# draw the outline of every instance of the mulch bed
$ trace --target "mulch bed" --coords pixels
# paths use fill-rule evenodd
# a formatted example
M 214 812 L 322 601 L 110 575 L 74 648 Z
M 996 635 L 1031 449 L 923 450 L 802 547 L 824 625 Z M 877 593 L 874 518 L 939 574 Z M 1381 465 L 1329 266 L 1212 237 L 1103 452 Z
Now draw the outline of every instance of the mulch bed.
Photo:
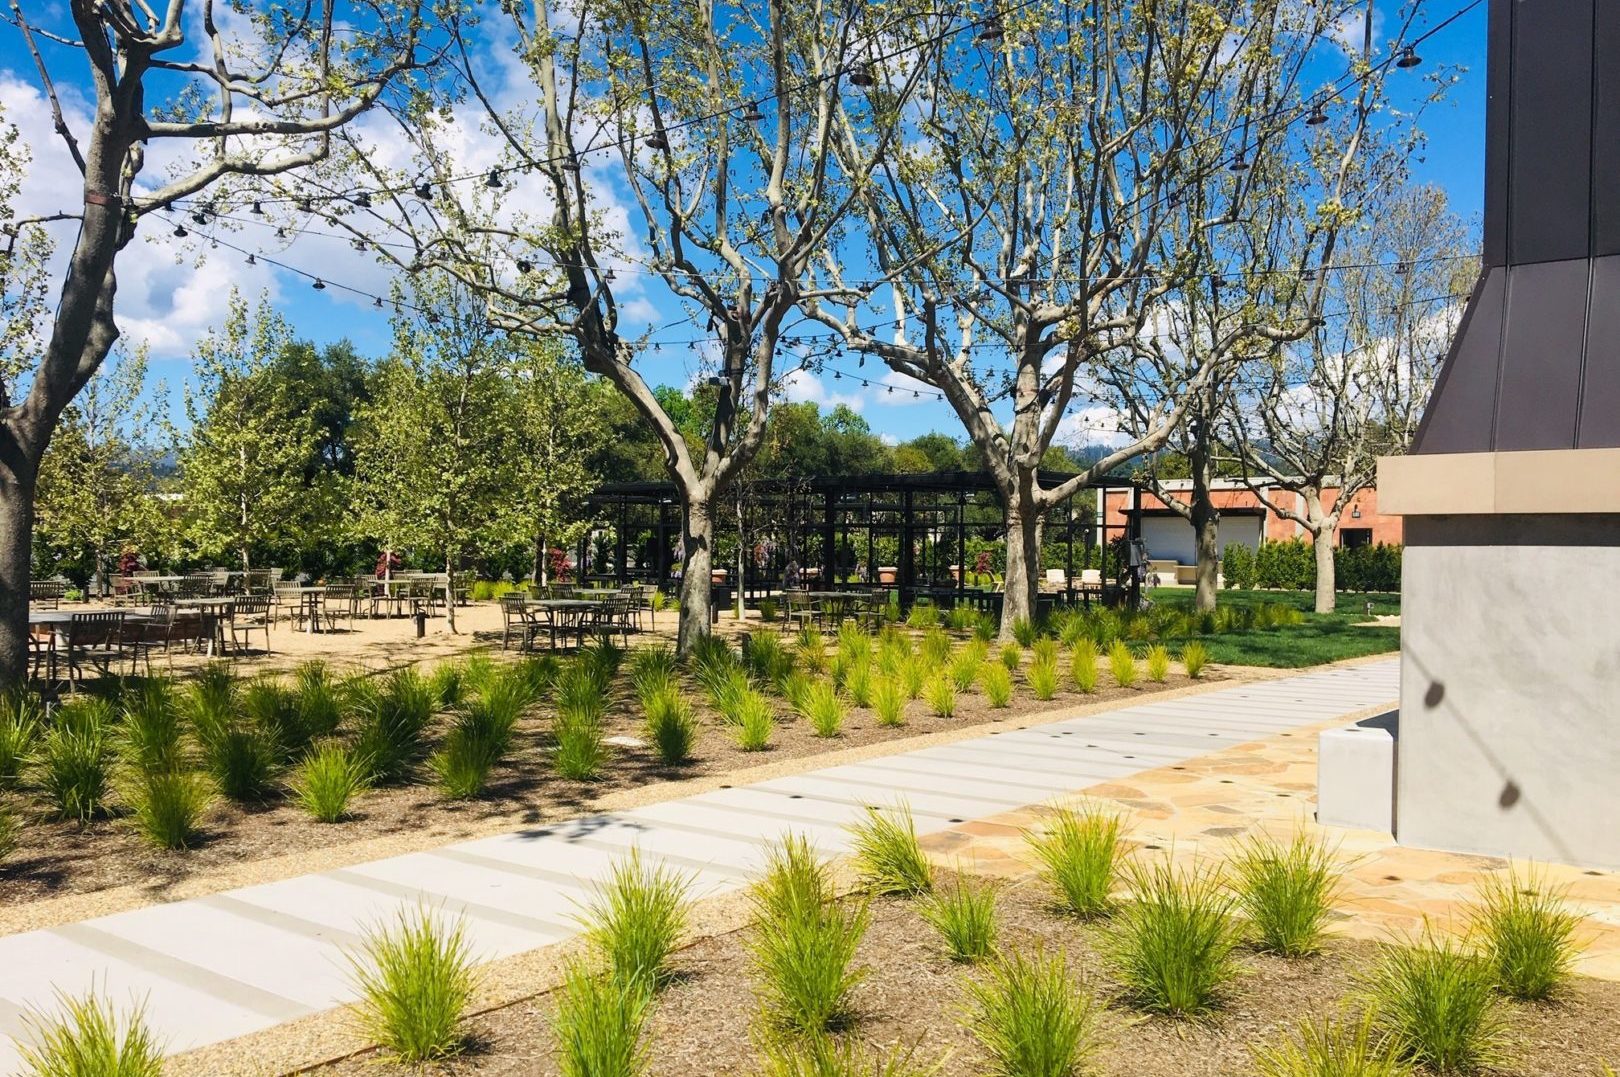
M 706 708 L 694 759 L 679 767 L 664 767 L 647 747 L 614 747 L 615 759 L 595 782 L 567 781 L 552 774 L 544 749 L 551 710 L 544 705 L 521 721 L 514 751 L 481 798 L 471 801 L 446 801 L 430 783 L 372 790 L 356 798 L 354 818 L 335 824 L 319 824 L 288 800 L 250 808 L 219 799 L 209 811 L 200 842 L 185 851 L 157 850 L 116 817 L 81 827 L 51 819 L 38 795 L 9 796 L 9 804 L 23 821 L 17 849 L 0 865 L 0 902 L 13 906 L 62 895 L 136 884 L 161 901 L 175 884 L 214 869 L 402 833 L 426 833 L 450 842 L 493 819 L 507 819 L 516 827 L 590 812 L 604 795 L 660 782 L 728 774 L 742 769 L 881 742 L 901 744 L 906 738 L 989 721 L 1013 723 L 1063 707 L 1140 698 L 1193 683 L 1177 674 L 1161 685 L 1142 682 L 1126 690 L 1108 683 L 1091 696 L 1062 690 L 1053 701 L 1035 701 L 1020 680 L 1010 708 L 993 711 L 977 691 L 960 694 L 955 718 L 933 718 L 922 699 L 910 703 L 904 728 L 877 726 L 871 710 L 851 707 L 842 736 L 820 739 L 778 699 L 778 726 L 768 751 L 742 752 Z M 607 724 L 608 736 L 642 737 L 642 715 L 622 674 Z M 1221 680 L 1219 672 L 1207 670 L 1204 680 Z M 692 686 L 689 696 L 700 702 L 703 694 Z
M 1322 955 L 1297 962 L 1245 952 L 1240 975 L 1217 1011 L 1196 1021 L 1144 1016 L 1122 1001 L 1101 955 L 1108 927 L 1077 922 L 1054 912 L 1036 881 L 1008 885 L 1000 899 L 1001 946 L 1065 953 L 1075 978 L 1089 985 L 1106 1004 L 1102 1024 L 1105 1043 L 1091 1072 L 1119 1077 L 1209 1077 L 1253 1073 L 1250 1047 L 1289 1033 L 1302 1016 L 1331 1011 L 1356 989 L 1356 973 L 1377 958 L 1378 944 L 1338 939 Z M 934 932 L 905 900 L 879 900 L 858 957 L 868 974 L 856 991 L 857 1017 L 851 1035 L 881 1047 L 916 1045 L 914 1060 L 943 1060 L 940 1074 L 964 1077 L 986 1073 L 987 1058 L 959 1023 L 968 968 L 946 960 Z M 756 1010 L 743 931 L 697 941 L 677 956 L 678 979 L 662 994 L 650 1023 L 651 1073 L 661 1077 L 695 1077 L 757 1073 L 750 1026 Z M 1556 1003 L 1504 1003 L 1515 1042 L 1513 1066 L 1497 1075 L 1597 1075 L 1604 1060 L 1620 1060 L 1620 985 L 1581 978 Z M 474 1048 L 458 1059 L 428 1071 L 446 1075 L 551 1075 L 559 1072 L 551 1053 L 548 1025 L 551 1002 L 543 996 L 475 1017 L 469 1022 Z M 322 1074 L 359 1076 L 379 1072 L 377 1058 L 363 1055 L 319 1070 Z M 403 1072 L 385 1064 L 381 1072 Z

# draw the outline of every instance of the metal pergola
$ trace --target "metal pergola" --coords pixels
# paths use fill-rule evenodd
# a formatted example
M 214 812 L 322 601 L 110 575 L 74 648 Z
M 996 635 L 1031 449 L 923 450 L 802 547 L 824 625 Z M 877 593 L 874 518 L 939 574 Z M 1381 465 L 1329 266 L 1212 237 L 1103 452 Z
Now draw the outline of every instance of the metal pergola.
M 715 573 L 725 572 L 725 590 L 739 583 L 750 600 L 779 592 L 790 563 L 797 566 L 801 580 L 826 586 L 845 581 L 893 589 L 905 610 L 922 596 L 946 606 L 968 601 L 989 609 L 999 604 L 1000 590 L 974 587 L 974 546 L 1006 537 L 1005 512 L 992 478 L 984 471 L 761 479 L 737 483 L 715 502 Z M 671 482 L 634 481 L 605 484 L 590 494 L 586 504 L 598 527 L 579 541 L 581 577 L 597 582 L 643 582 L 668 588 L 681 563 L 682 508 Z M 1071 601 L 1132 596 L 1137 582 L 1124 556 L 1100 556 L 1101 587 L 1078 587 L 1077 552 L 1084 563 L 1088 548 L 1105 550 L 1139 537 L 1138 513 L 1132 511 L 1121 524 L 1077 514 L 1072 497 L 1048 517 L 1045 541 L 1060 540 L 1066 548 L 1065 587 L 1053 598 Z M 1131 490 L 1131 510 L 1140 507 L 1140 485 L 1132 479 L 1113 475 L 1097 478 L 1082 490 Z M 1072 476 L 1043 470 L 1039 477 L 1043 488 L 1059 484 Z M 736 579 L 740 546 L 742 579 Z

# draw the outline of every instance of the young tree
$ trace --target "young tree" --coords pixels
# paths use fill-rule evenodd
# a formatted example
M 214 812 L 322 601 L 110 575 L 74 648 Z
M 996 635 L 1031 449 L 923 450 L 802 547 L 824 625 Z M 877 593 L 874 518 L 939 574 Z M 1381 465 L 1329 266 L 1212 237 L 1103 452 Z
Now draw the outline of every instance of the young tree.
M 914 50 L 918 73 L 867 103 L 841 110 L 837 100 L 866 67 L 858 62 L 883 34 L 875 10 L 862 5 L 810 5 L 607 0 L 561 5 L 540 1 L 506 7 L 537 99 L 500 110 L 485 87 L 502 69 L 463 63 L 460 73 L 504 141 L 510 171 L 496 170 L 491 188 L 513 174 L 538 176 L 540 210 L 528 218 L 507 207 L 476 206 L 449 179 L 443 132 L 417 124 L 431 203 L 393 205 L 390 226 L 405 227 L 418 242 L 415 264 L 441 266 L 487 296 L 495 322 L 512 332 L 571 339 L 585 366 L 624 394 L 659 438 L 667 471 L 681 495 L 683 568 L 678 645 L 683 654 L 709 628 L 716 499 L 759 450 L 770 404 L 780 391 L 777 352 L 786 318 L 814 287 L 812 261 L 836 241 L 835 231 L 900 129 L 902 112 L 925 67 L 926 49 Z M 631 340 L 623 301 L 626 291 L 644 301 L 650 288 L 707 339 L 699 356 L 717 397 L 702 445 L 690 446 L 654 388 L 667 376 L 647 338 Z M 830 147 L 837 124 L 861 135 L 862 150 L 836 157 Z M 606 212 L 613 197 L 627 198 L 636 236 L 625 236 Z
M 63 411 L 102 363 L 119 335 L 115 317 L 116 258 L 134 237 L 140 219 L 207 193 L 225 178 L 278 176 L 324 159 L 333 133 L 374 105 L 399 77 L 419 65 L 423 0 L 340 0 L 263 8 L 201 0 L 149 4 L 141 0 L 71 0 L 61 5 L 11 5 L 11 22 L 30 54 L 67 154 L 83 176 L 83 195 L 50 219 L 73 220 L 79 228 L 25 394 L 0 398 L 0 680 L 15 680 L 25 673 L 28 586 L 35 489 L 41 459 Z M 56 75 L 69 64 L 78 72 L 71 87 L 93 102 L 90 120 L 76 132 L 61 101 Z M 167 175 L 154 180 L 143 175 L 149 151 L 167 166 Z
M 1368 206 L 1330 277 L 1330 317 L 1306 339 L 1247 371 L 1226 422 L 1227 437 L 1236 446 L 1250 486 L 1271 511 L 1299 525 L 1311 538 L 1316 559 L 1316 611 L 1331 612 L 1336 606 L 1334 539 L 1341 516 L 1358 494 L 1375 483 L 1377 457 L 1403 453 L 1410 445 L 1446 349 L 1454 336 L 1475 271 L 1473 236 L 1450 210 L 1442 189 L 1397 189 Z
M 1338 0 L 1165 0 L 1106 0 L 1082 5 L 1039 5 L 985 20 L 974 40 L 954 39 L 925 88 L 921 137 L 867 189 L 866 227 L 894 309 L 876 322 L 866 320 L 871 287 L 847 288 L 841 303 L 811 303 L 809 311 L 848 346 L 881 357 L 893 370 L 941 389 L 981 454 L 1006 508 L 1007 578 L 1002 631 L 1035 614 L 1045 515 L 1096 478 L 1162 446 L 1184 416 L 1188 397 L 1206 386 L 1214 369 L 1172 370 L 1137 393 L 1141 420 L 1129 440 L 1063 483 L 1045 486 L 1038 472 L 1072 405 L 1101 395 L 1096 377 L 1104 359 L 1129 344 L 1185 282 L 1215 270 L 1207 257 L 1220 231 L 1245 217 L 1255 165 L 1275 152 L 1279 127 L 1305 118 L 1300 82 L 1326 32 L 1354 5 Z M 1306 310 L 1268 311 L 1243 333 L 1258 338 L 1299 336 Z M 1211 214 L 1193 220 L 1183 207 L 1192 191 Z M 925 18 L 901 32 L 933 33 Z M 829 258 L 826 272 L 841 282 L 842 268 Z
M 581 510 L 586 496 L 594 489 L 600 478 L 591 465 L 591 451 L 607 434 L 601 396 L 579 363 L 564 353 L 561 342 L 534 338 L 517 341 L 518 356 L 510 375 L 515 381 L 514 439 L 507 451 L 513 459 L 513 491 L 508 503 L 515 512 L 513 531 L 532 535 L 534 546 L 533 579 L 544 584 L 547 570 L 547 551 L 553 544 L 568 549 L 588 525 Z
M 185 410 L 189 426 L 177 439 L 186 528 L 191 547 L 210 556 L 228 555 L 247 571 L 256 552 L 292 546 L 310 522 L 322 518 L 323 490 L 305 483 L 305 466 L 315 452 L 318 434 L 311 414 L 299 406 L 290 381 L 278 375 L 278 360 L 293 344 L 290 328 L 263 297 L 251 317 L 245 299 L 233 291 L 228 301 L 226 321 L 220 331 L 207 334 L 196 346 L 193 358 L 196 382 L 185 390 Z
M 396 317 L 393 352 L 378 365 L 372 402 L 363 408 L 356 422 L 356 530 L 382 541 L 387 550 L 413 549 L 435 557 L 447 573 L 447 627 L 456 632 L 454 580 L 468 552 L 510 543 L 531 532 L 511 530 L 513 515 L 509 503 L 519 475 L 521 434 L 511 373 L 519 360 L 509 336 L 488 326 L 482 302 L 453 280 L 433 273 L 416 280 L 412 308 L 426 315 Z
M 146 354 L 138 352 L 113 366 L 103 366 L 65 412 L 41 462 L 37 481 L 35 547 L 51 571 L 62 571 L 83 588 L 93 575 L 98 577 L 104 594 L 121 552 L 128 548 L 151 550 L 166 530 L 167 514 L 156 496 L 152 451 L 140 442 L 154 430 L 150 409 L 140 400 L 146 372 Z

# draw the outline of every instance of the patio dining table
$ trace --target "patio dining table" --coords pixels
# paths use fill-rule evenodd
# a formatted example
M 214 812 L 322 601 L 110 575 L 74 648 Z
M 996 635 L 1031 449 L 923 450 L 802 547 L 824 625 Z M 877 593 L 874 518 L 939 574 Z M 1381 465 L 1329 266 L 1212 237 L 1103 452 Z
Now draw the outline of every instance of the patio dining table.
M 600 609 L 607 604 L 608 595 L 600 599 L 568 598 L 531 598 L 524 603 L 525 609 L 544 611 L 550 616 L 544 625 L 550 632 L 553 648 L 559 633 L 566 635 L 573 634 L 582 638 L 584 617 L 590 612 Z

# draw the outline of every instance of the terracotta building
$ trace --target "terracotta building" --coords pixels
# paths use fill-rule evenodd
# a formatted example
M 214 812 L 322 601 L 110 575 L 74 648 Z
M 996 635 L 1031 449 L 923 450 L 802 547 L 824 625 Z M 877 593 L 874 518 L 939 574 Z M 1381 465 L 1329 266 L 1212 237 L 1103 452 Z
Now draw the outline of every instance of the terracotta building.
M 1134 510 L 1141 515 L 1141 534 L 1150 559 L 1190 565 L 1196 561 L 1192 526 L 1154 494 L 1142 492 L 1139 505 L 1133 504 L 1134 492 L 1128 489 L 1106 489 L 1100 507 L 1103 523 L 1113 526 L 1125 525 Z M 1240 480 L 1219 480 L 1212 495 L 1221 513 L 1219 548 L 1237 543 L 1254 548 L 1262 541 L 1277 542 L 1310 538 L 1297 523 L 1271 510 Z M 1354 495 L 1349 511 L 1340 518 L 1334 544 L 1349 546 L 1402 543 L 1402 517 L 1379 514 L 1377 489 L 1365 489 Z M 1277 489 L 1267 495 L 1275 504 L 1303 509 L 1303 501 L 1298 495 Z M 1190 488 L 1190 481 L 1171 481 L 1163 484 L 1172 496 Z M 1338 491 L 1331 488 L 1326 495 L 1330 505 L 1337 499 Z

